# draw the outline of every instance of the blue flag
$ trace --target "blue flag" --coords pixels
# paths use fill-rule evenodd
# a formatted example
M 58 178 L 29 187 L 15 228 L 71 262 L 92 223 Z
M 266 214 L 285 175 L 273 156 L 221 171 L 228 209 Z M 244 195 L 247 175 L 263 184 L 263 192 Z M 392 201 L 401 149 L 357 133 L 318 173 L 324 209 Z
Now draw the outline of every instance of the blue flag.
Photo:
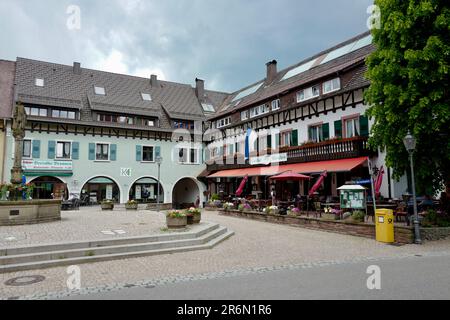
M 252 130 L 253 129 L 249 128 L 248 127 L 245 142 L 245 160 L 248 160 L 250 156 L 250 142 L 249 140 Z

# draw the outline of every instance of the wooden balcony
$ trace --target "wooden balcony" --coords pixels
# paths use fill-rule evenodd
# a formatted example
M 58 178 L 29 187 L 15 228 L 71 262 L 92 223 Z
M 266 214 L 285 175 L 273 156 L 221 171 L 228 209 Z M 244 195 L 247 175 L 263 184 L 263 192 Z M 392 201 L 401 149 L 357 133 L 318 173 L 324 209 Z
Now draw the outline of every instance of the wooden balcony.
M 287 161 L 281 164 L 301 163 L 334 160 L 370 156 L 376 154 L 368 148 L 368 137 L 355 137 L 353 138 L 339 139 L 326 141 L 318 143 L 309 143 L 295 147 L 279 148 L 281 149 L 277 152 L 281 154 L 287 153 Z M 215 162 L 207 162 L 207 170 L 212 171 L 232 169 L 238 169 L 250 167 L 249 161 L 243 161 L 243 155 L 235 155 L 233 164 L 230 163 L 232 159 L 227 159 L 224 157 L 222 165 Z M 273 153 L 277 151 L 268 149 L 267 152 L 260 152 L 260 156 Z

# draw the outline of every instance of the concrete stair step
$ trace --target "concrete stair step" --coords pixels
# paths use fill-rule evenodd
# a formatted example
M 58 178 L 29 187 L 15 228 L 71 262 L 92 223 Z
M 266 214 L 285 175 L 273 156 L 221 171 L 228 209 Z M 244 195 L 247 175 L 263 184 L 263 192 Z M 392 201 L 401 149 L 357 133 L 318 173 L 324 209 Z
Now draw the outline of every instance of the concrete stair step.
M 48 268 L 52 267 L 73 265 L 87 263 L 106 261 L 120 259 L 124 259 L 148 256 L 159 255 L 210 249 L 234 235 L 234 232 L 224 227 L 219 227 L 218 230 L 215 230 L 206 235 L 202 236 L 203 243 L 195 244 L 187 244 L 183 246 L 175 246 L 167 248 L 153 249 L 147 250 L 148 248 L 140 246 L 134 247 L 134 251 L 128 251 L 111 253 L 107 253 L 91 256 L 80 256 L 63 259 L 53 259 L 12 263 L 4 265 L 0 265 L 0 273 L 13 272 Z
M 121 238 L 112 238 L 101 240 L 80 241 L 74 242 L 59 243 L 36 246 L 28 246 L 6 249 L 0 249 L 0 259 L 4 256 L 13 256 L 17 255 L 41 253 L 45 252 L 58 251 L 82 249 L 87 249 L 103 247 L 117 246 L 131 244 L 159 242 L 194 239 L 202 236 L 220 227 L 220 224 L 213 223 L 205 226 L 195 232 L 181 232 L 148 236 L 144 236 Z
M 219 236 L 228 230 L 224 227 L 219 227 L 206 234 L 196 238 L 190 239 L 177 240 L 158 242 L 117 245 L 102 247 L 86 248 L 71 250 L 54 251 L 35 253 L 30 253 L 18 255 L 0 257 L 0 265 L 4 265 L 51 260 L 62 260 L 70 258 L 84 257 L 123 253 L 129 252 L 159 250 L 164 249 L 191 246 L 200 245 L 206 243 Z

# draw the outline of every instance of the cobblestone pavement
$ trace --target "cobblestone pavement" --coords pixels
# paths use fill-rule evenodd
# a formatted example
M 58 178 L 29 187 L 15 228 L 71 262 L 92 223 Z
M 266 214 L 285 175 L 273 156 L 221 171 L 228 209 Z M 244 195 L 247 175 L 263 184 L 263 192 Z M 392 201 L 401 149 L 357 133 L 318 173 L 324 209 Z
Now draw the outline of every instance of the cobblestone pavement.
M 102 211 L 100 207 L 83 207 L 78 211 L 63 211 L 61 221 L 36 225 L 14 226 L 0 226 L 0 249 L 39 244 L 105 239 L 148 235 L 161 233 L 166 224 L 165 218 L 164 214 L 145 210 L 133 211 L 126 211 L 124 206 L 117 206 L 114 211 Z
M 41 299 L 61 297 L 66 295 L 89 293 L 132 286 L 153 286 L 175 281 L 190 281 L 204 278 L 230 276 L 247 272 L 261 272 L 286 268 L 300 268 L 354 261 L 399 258 L 415 255 L 433 255 L 450 254 L 450 240 L 428 242 L 421 246 L 407 245 L 399 247 L 381 244 L 369 239 L 298 228 L 230 217 L 221 216 L 214 212 L 205 212 L 204 219 L 210 222 L 217 222 L 235 231 L 236 235 L 211 250 L 111 261 L 80 265 L 82 274 L 82 292 L 68 292 L 66 283 L 68 276 L 65 267 L 5 274 L 0 275 L 0 298 L 13 298 L 24 297 Z M 9 279 L 20 276 L 31 276 L 41 275 L 47 278 L 42 283 L 21 287 L 10 287 L 3 284 Z

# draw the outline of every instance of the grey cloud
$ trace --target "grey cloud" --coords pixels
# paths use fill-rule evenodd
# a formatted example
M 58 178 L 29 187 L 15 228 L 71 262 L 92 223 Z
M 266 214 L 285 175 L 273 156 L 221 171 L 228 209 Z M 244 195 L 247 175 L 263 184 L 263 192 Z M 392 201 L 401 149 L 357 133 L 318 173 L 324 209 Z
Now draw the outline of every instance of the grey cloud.
M 315 53 L 359 33 L 366 31 L 367 9 L 372 0 L 310 1 L 286 0 L 163 0 L 155 1 L 133 0 L 77 0 L 43 0 L 39 1 L 17 0 L 0 0 L 0 38 L 9 40 L 0 43 L 0 58 L 13 60 L 18 56 L 70 64 L 74 61 L 81 61 L 83 66 L 95 68 L 114 53 L 120 53 L 121 63 L 117 70 L 125 69 L 129 73 L 144 71 L 160 70 L 167 80 L 192 84 L 196 76 L 206 79 L 208 88 L 223 91 L 232 91 L 263 78 L 267 60 L 278 59 L 281 68 L 291 65 Z M 81 7 L 82 27 L 81 31 L 69 31 L 66 27 L 66 9 L 71 3 Z

